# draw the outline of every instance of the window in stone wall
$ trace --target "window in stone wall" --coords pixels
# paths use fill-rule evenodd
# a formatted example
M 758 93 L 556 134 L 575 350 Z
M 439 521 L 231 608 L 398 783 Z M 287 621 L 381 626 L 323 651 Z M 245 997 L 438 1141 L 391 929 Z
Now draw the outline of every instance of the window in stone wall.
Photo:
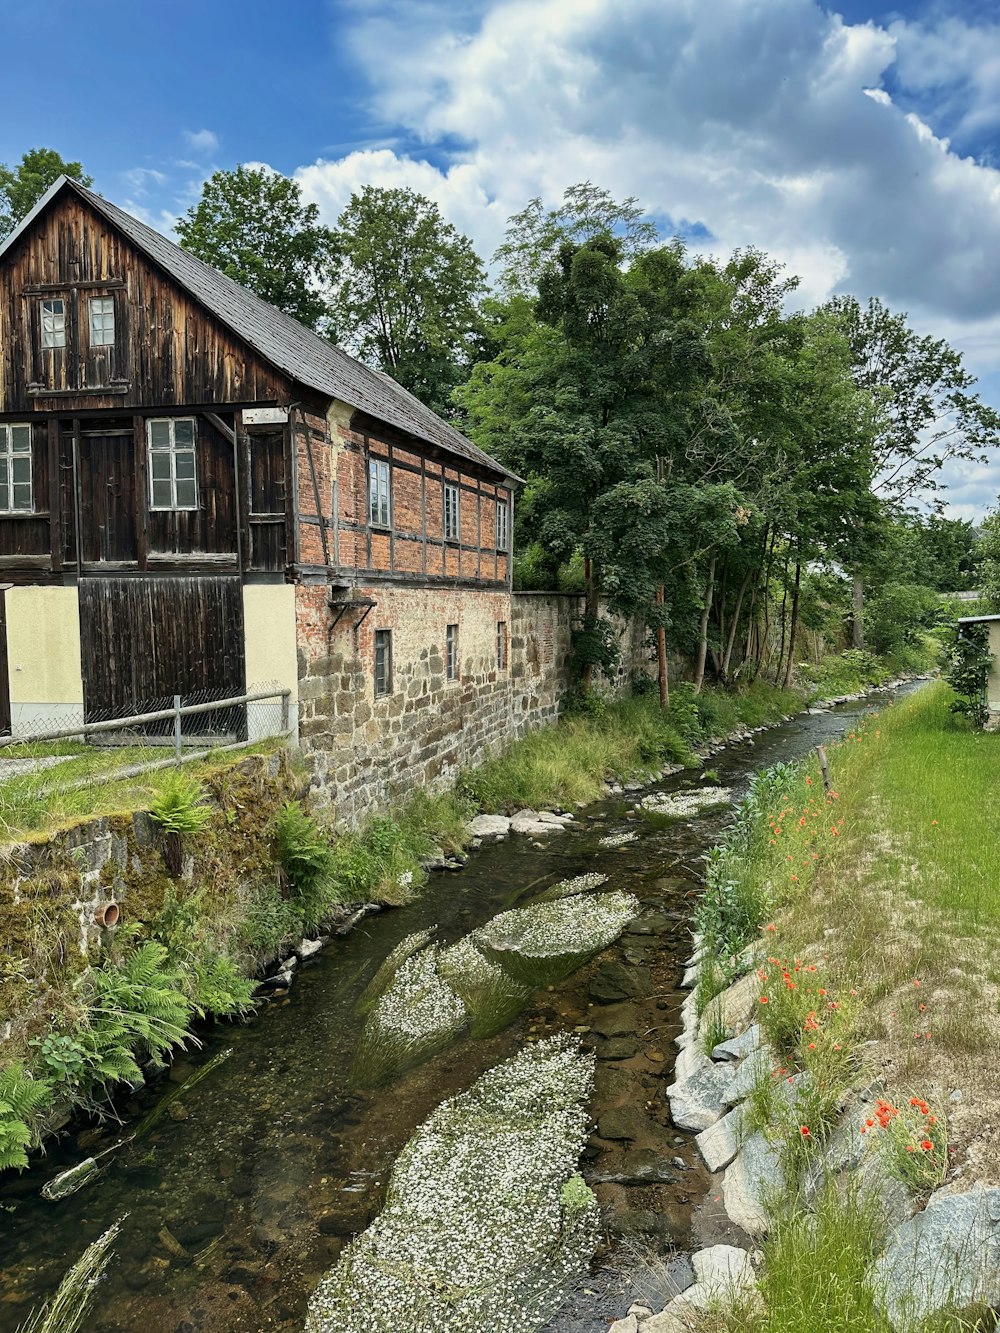
M 458 541 L 460 537 L 460 523 L 459 508 L 460 490 L 457 484 L 445 483 L 444 488 L 444 536 L 446 541 Z
M 375 697 L 391 694 L 392 690 L 392 652 L 391 629 L 377 629 L 374 634 L 375 656 Z
M 507 641 L 507 623 L 499 620 L 496 624 L 496 661 L 497 669 L 501 671 L 507 669 L 507 658 L 508 654 Z
M 446 628 L 446 676 L 448 680 L 455 680 L 458 676 L 458 624 L 448 624 Z
M 389 527 L 391 523 L 390 492 L 389 485 L 389 467 L 386 461 L 371 459 L 369 463 L 369 504 L 370 522 L 372 526 Z

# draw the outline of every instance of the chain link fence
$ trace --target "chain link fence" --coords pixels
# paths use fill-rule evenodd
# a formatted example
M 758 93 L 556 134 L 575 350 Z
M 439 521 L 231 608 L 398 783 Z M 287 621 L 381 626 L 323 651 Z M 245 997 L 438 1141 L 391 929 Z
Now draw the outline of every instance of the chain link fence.
M 0 825 L 11 830 L 38 826 L 35 813 L 75 793 L 74 807 L 85 807 L 87 795 L 100 796 L 95 790 L 228 751 L 237 751 L 265 740 L 290 738 L 295 730 L 291 691 L 275 682 L 264 682 L 238 695 L 220 688 L 135 701 L 128 711 L 84 709 L 83 705 L 12 707 L 11 735 L 0 736 Z

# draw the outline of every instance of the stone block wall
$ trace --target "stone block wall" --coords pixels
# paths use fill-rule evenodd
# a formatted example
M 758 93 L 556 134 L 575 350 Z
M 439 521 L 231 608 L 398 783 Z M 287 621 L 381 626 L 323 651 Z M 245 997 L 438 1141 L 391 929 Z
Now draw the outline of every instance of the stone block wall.
M 349 826 L 418 788 L 441 789 L 452 784 L 460 768 L 477 764 L 524 733 L 554 721 L 570 687 L 571 636 L 580 599 L 556 594 L 520 594 L 463 587 L 414 587 L 382 585 L 356 589 L 355 598 L 377 603 L 357 629 L 358 611 L 353 610 L 334 628 L 327 587 L 302 585 L 296 589 L 299 660 L 299 741 L 309 762 L 314 799 L 333 808 L 338 823 Z M 380 697 L 375 694 L 375 631 L 391 631 L 392 677 L 390 692 Z M 458 626 L 457 678 L 447 679 L 446 626 Z M 628 660 L 611 691 L 627 684 L 635 670 L 635 636 L 628 630 Z M 502 662 L 498 660 L 498 635 L 503 644 Z

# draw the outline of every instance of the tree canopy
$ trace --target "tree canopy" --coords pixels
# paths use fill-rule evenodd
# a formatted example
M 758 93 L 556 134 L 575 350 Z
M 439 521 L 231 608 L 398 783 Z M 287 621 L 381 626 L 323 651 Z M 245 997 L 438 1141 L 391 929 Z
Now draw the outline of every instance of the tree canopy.
M 10 233 L 30 211 L 45 192 L 61 175 L 69 176 L 89 188 L 93 183 L 92 178 L 85 173 L 79 161 L 66 162 L 55 150 L 48 148 L 34 148 L 25 152 L 19 163 L 12 167 L 0 163 L 0 239 Z
M 331 232 L 320 224 L 318 207 L 303 202 L 297 182 L 269 169 L 239 165 L 232 171 L 216 171 L 203 187 L 202 197 L 175 226 L 182 246 L 306 326 L 319 330 L 327 319 L 327 305 L 322 286 L 330 256 Z
M 385 189 L 368 186 L 353 195 L 341 215 L 334 238 L 329 310 L 331 336 L 361 358 L 375 364 L 440 413 L 451 412 L 451 391 L 465 378 L 476 351 L 481 325 L 480 304 L 485 288 L 485 271 L 469 240 L 443 219 L 436 203 L 408 189 Z

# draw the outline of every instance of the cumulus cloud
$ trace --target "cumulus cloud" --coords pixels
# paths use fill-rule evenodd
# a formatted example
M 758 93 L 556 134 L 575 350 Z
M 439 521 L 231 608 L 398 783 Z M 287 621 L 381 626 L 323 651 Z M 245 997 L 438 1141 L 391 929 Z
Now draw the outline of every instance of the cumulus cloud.
M 201 129 L 196 131 L 184 130 L 182 136 L 187 146 L 196 153 L 206 156 L 210 156 L 216 152 L 220 145 L 219 135 L 209 129 Z
M 413 0 L 406 8 L 381 0 L 356 5 L 350 43 L 374 90 L 371 111 L 380 124 L 402 130 L 417 147 L 404 154 L 387 147 L 303 166 L 295 176 L 330 222 L 363 183 L 410 186 L 431 197 L 488 257 L 502 235 L 505 219 L 536 194 L 553 205 L 569 183 L 591 178 L 620 197 L 634 193 L 654 215 L 700 223 L 716 252 L 757 244 L 803 277 L 798 299 L 809 306 L 840 290 L 878 296 L 909 313 L 917 326 L 966 346 L 982 366 L 1000 349 L 1000 174 L 986 162 L 957 152 L 947 136 L 988 122 L 1000 104 L 1000 28 L 955 20 L 922 27 L 907 22 L 848 24 L 813 0 L 592 0 Z M 963 487 L 996 486 L 977 474 L 961 477 Z

